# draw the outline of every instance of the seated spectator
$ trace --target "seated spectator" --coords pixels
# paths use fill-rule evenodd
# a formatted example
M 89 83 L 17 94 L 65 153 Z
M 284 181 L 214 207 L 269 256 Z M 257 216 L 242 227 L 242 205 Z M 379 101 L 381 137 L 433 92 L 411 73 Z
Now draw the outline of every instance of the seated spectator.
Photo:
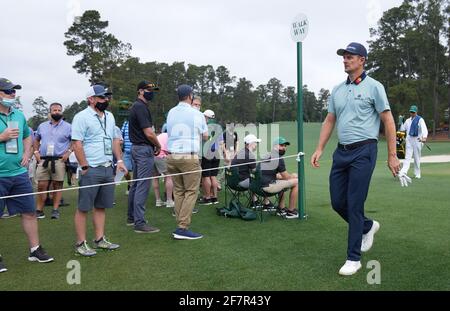
M 248 189 L 250 185 L 250 174 L 256 167 L 256 158 L 254 154 L 257 148 L 257 144 L 261 142 L 261 139 L 258 139 L 254 134 L 249 134 L 244 138 L 245 148 L 238 153 L 237 153 L 231 163 L 232 166 L 239 165 L 237 166 L 239 174 L 239 186 Z M 242 165 L 247 163 L 247 165 Z
M 279 137 L 273 141 L 273 148 L 270 154 L 269 154 L 262 159 L 267 160 L 273 160 L 271 161 L 266 161 L 261 163 L 261 175 L 263 190 L 268 193 L 278 193 L 284 190 L 290 189 L 289 202 L 289 208 L 285 209 L 284 192 L 282 194 L 280 198 L 279 206 L 278 208 L 285 217 L 289 219 L 298 218 L 298 213 L 296 208 L 297 204 L 298 186 L 298 178 L 297 174 L 287 172 L 284 159 L 280 157 L 285 155 L 287 147 L 291 144 L 283 137 Z

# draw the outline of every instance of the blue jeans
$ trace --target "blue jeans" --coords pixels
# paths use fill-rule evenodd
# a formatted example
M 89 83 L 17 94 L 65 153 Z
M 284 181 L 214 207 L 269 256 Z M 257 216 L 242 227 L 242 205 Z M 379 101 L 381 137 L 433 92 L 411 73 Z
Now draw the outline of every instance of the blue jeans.
M 362 235 L 368 232 L 372 228 L 373 221 L 364 216 L 364 204 L 367 197 L 369 187 L 372 174 L 376 164 L 377 152 L 377 143 L 371 143 L 359 147 L 353 150 L 348 150 L 336 149 L 333 155 L 333 163 L 329 178 L 331 202 L 333 209 L 349 224 L 348 233 L 348 237 L 347 260 L 359 261 L 361 256 L 361 249 Z
M 133 220 L 136 228 L 147 223 L 144 217 L 146 200 L 148 196 L 151 184 L 150 178 L 142 181 L 134 181 L 129 191 L 128 206 L 128 220 Z M 152 177 L 154 162 L 154 153 L 153 148 L 149 145 L 132 145 L 133 170 L 133 179 L 149 178 Z

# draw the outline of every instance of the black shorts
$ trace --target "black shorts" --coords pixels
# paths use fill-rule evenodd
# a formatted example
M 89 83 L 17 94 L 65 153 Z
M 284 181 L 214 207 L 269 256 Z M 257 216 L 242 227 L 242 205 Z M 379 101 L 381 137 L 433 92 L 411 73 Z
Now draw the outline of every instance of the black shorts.
M 202 173 L 202 177 L 214 177 L 218 175 L 218 168 L 220 164 L 220 159 L 218 159 L 214 158 L 210 160 L 203 157 L 201 161 Z M 210 169 L 206 171 L 203 171 L 207 169 Z

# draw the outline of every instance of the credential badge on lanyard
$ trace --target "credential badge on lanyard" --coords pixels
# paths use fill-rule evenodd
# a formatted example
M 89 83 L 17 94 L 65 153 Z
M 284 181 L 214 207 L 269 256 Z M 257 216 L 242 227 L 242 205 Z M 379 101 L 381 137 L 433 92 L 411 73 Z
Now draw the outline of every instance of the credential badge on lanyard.
M 112 148 L 112 139 L 107 135 L 106 128 L 107 117 L 105 111 L 104 116 L 105 119 L 104 124 L 102 123 L 99 116 L 97 115 L 96 115 L 102 128 L 104 132 L 105 136 L 103 139 L 104 149 L 104 154 L 107 155 L 113 155 Z

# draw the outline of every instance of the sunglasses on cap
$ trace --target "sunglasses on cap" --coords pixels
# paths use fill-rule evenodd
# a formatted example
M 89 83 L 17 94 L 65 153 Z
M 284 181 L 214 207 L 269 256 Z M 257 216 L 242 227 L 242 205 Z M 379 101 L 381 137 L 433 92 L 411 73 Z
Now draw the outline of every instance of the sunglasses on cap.
M 8 90 L 2 90 L 0 91 L 8 95 L 11 95 L 16 93 L 16 90 L 15 89 L 12 89 Z

